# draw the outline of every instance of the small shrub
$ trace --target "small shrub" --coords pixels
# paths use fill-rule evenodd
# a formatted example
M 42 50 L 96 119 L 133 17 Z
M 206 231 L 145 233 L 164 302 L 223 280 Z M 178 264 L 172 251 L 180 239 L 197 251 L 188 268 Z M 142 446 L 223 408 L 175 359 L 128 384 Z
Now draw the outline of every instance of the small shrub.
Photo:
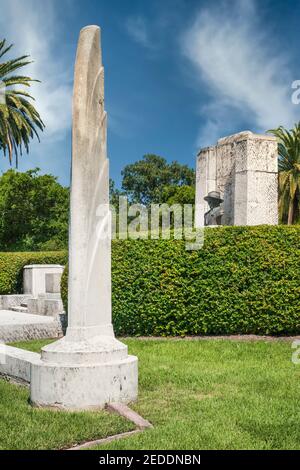
M 61 278 L 61 295 L 64 307 L 64 310 L 67 314 L 68 310 L 68 264 L 66 264 L 66 265 Z

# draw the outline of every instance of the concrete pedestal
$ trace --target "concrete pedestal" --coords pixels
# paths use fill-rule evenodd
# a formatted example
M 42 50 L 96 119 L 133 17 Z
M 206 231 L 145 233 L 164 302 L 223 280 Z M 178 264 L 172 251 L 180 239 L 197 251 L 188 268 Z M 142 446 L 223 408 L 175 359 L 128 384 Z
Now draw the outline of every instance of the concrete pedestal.
M 37 406 L 52 407 L 75 410 L 101 408 L 111 402 L 120 402 L 127 403 L 136 400 L 138 387 L 137 380 L 138 375 L 137 366 L 137 357 L 127 355 L 127 347 L 112 337 L 104 336 L 78 342 L 69 341 L 66 337 L 43 348 L 40 362 L 31 363 L 31 403 Z
M 23 284 L 24 294 L 30 294 L 34 297 L 38 297 L 39 294 L 44 294 L 49 291 L 46 288 L 51 287 L 50 293 L 54 292 L 54 287 L 56 287 L 55 292 L 60 292 L 60 279 L 64 269 L 64 266 L 58 265 L 41 265 L 35 264 L 33 265 L 28 265 L 24 266 L 23 275 Z

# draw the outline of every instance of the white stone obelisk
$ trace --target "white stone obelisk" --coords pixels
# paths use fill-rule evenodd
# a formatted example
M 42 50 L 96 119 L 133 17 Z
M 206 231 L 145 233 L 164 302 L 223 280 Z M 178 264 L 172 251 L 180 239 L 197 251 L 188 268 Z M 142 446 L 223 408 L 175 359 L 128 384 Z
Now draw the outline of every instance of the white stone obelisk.
M 107 125 L 104 107 L 104 70 L 102 64 L 100 42 L 100 28 L 96 26 L 89 26 L 81 30 L 78 44 L 75 68 L 73 100 L 72 159 L 69 251 L 69 276 L 68 327 L 65 337 L 43 348 L 40 362 L 31 366 L 31 403 L 43 406 L 54 406 L 71 409 L 86 409 L 96 407 L 101 407 L 110 402 L 129 402 L 137 399 L 137 357 L 127 355 L 127 346 L 115 339 L 111 317 L 111 250 L 109 196 L 109 169 L 106 148 L 106 137 Z

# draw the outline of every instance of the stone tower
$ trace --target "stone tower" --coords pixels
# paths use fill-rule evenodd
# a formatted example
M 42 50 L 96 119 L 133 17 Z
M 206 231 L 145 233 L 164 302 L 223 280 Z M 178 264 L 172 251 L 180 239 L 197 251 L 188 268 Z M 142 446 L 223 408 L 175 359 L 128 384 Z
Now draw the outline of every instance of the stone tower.
M 202 149 L 197 156 L 196 179 L 196 226 L 214 225 L 214 218 L 208 216 L 218 212 L 217 224 L 226 225 L 258 225 L 263 224 L 276 225 L 278 221 L 278 154 L 276 138 L 271 136 L 255 134 L 249 131 L 245 131 L 225 138 L 219 139 L 217 145 Z M 211 210 L 208 203 L 210 194 L 217 194 L 221 202 L 219 211 L 215 208 Z

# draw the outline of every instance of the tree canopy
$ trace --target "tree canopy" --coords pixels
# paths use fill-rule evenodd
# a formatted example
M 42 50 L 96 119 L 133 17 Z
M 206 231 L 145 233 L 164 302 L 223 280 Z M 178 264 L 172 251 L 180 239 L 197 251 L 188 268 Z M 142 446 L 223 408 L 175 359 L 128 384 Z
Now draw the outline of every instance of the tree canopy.
M 56 249 L 67 247 L 68 231 L 69 189 L 61 186 L 55 177 L 49 174 L 39 175 L 39 168 L 22 173 L 12 169 L 0 176 L 0 251 Z
M 152 203 L 157 203 L 168 202 L 165 198 L 170 196 L 170 188 L 176 188 L 185 186 L 190 187 L 194 187 L 195 181 L 195 174 L 194 170 L 175 161 L 169 164 L 163 157 L 152 154 L 146 154 L 142 159 L 132 164 L 125 166 L 121 173 L 123 178 L 122 183 L 122 189 L 128 197 L 131 202 L 148 205 Z M 173 190 L 173 196 L 176 194 Z M 168 190 L 168 196 L 166 193 Z

